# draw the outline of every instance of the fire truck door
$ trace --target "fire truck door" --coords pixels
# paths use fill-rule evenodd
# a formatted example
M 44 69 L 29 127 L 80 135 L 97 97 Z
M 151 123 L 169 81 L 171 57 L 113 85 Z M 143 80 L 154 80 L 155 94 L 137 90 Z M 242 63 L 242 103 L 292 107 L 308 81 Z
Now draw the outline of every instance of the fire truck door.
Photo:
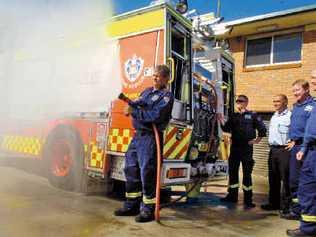
M 174 77 L 171 83 L 170 88 L 174 96 L 175 100 L 172 113 L 172 119 L 165 133 L 163 154 L 165 159 L 170 160 L 184 160 L 186 156 L 191 138 L 192 132 L 192 92 L 191 61 L 191 36 L 189 30 L 183 26 L 178 22 L 174 18 L 170 17 L 167 33 L 167 60 L 171 62 L 171 69 L 173 72 Z

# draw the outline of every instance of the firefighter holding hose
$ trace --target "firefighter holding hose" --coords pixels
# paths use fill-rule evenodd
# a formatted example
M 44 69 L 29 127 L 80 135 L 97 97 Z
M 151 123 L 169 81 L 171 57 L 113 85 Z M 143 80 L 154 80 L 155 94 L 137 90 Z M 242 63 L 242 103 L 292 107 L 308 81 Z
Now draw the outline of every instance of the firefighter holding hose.
M 148 88 L 143 91 L 138 99 L 134 101 L 130 100 L 122 94 L 118 97 L 127 102 L 128 106 L 125 111 L 125 115 L 131 115 L 136 133 L 129 146 L 125 156 L 125 166 L 124 170 L 126 179 L 126 199 L 122 208 L 116 210 L 113 215 L 120 216 L 136 216 L 135 222 L 148 222 L 155 219 L 154 213 L 156 200 L 156 189 L 157 163 L 156 154 L 157 150 L 153 128 L 155 126 L 158 131 L 160 139 L 160 144 L 162 145 L 163 132 L 167 126 L 171 117 L 173 102 L 173 95 L 167 88 L 170 76 L 170 69 L 165 65 L 157 65 L 153 77 L 153 87 Z

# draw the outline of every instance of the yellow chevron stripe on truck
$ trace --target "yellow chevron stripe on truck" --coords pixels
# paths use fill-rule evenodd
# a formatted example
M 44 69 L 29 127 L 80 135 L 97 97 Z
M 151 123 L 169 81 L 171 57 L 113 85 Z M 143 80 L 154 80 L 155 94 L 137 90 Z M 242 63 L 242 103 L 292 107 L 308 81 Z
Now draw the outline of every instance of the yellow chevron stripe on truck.
M 192 129 L 190 128 L 179 129 L 181 130 L 180 132 L 178 127 L 169 126 L 165 133 L 163 153 L 165 159 L 172 159 L 181 160 L 185 159 L 189 146 L 189 144 L 191 139 Z

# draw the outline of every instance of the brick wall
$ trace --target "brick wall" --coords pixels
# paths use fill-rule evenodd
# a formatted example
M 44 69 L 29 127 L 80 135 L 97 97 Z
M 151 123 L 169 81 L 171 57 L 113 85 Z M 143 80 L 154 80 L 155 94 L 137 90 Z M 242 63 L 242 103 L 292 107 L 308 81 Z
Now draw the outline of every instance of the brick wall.
M 230 38 L 230 44 L 235 62 L 235 69 L 236 91 L 237 94 L 245 94 L 250 98 L 249 109 L 260 112 L 266 112 L 273 111 L 272 100 L 272 96 L 279 93 L 283 93 L 287 95 L 290 101 L 289 104 L 292 105 L 294 101 L 291 90 L 292 90 L 291 83 L 298 79 L 302 79 L 309 80 L 311 71 L 312 69 L 316 69 L 316 31 L 303 32 L 302 63 L 300 64 L 294 64 L 275 68 L 271 67 L 265 68 L 257 68 L 251 71 L 247 71 L 244 67 L 244 57 L 246 37 Z

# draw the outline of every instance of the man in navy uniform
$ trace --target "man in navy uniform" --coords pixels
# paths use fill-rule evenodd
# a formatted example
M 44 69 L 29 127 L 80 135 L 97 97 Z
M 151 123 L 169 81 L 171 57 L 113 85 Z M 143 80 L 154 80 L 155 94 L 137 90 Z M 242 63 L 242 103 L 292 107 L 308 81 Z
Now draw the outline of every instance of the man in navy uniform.
M 291 230 L 287 230 L 287 234 L 290 236 L 316 236 L 316 102 L 314 99 L 314 106 L 309 119 L 308 120 L 304 136 L 304 140 L 299 152 L 296 155 L 296 159 L 300 161 L 304 160 L 301 170 L 299 181 L 298 194 L 298 198 L 301 209 L 301 218 L 300 225 L 299 229 Z M 311 75 L 311 85 L 313 90 L 316 91 L 316 70 L 314 70 Z
M 223 132 L 228 132 L 232 134 L 232 141 L 230 155 L 228 162 L 229 166 L 229 182 L 228 193 L 226 197 L 221 199 L 221 201 L 237 203 L 238 199 L 239 179 L 239 169 L 240 163 L 242 163 L 243 173 L 244 204 L 246 208 L 252 208 L 256 206 L 252 201 L 252 173 L 254 164 L 253 155 L 253 145 L 259 143 L 262 138 L 266 136 L 266 128 L 260 117 L 254 112 L 247 110 L 248 102 L 248 97 L 244 95 L 238 95 L 236 102 L 238 111 L 230 116 L 229 115 L 228 121 L 222 126 Z M 258 136 L 256 136 L 256 131 L 258 131 Z
M 123 207 L 113 212 L 117 216 L 136 216 L 135 222 L 146 222 L 154 220 L 154 211 L 156 200 L 156 177 L 157 173 L 156 146 L 155 138 L 153 128 L 153 124 L 157 127 L 162 145 L 162 139 L 163 131 L 167 126 L 171 117 L 173 102 L 173 95 L 167 88 L 170 71 L 166 65 L 160 65 L 155 68 L 153 77 L 154 87 L 148 88 L 142 92 L 139 99 L 135 101 L 129 101 L 129 105 L 124 114 L 131 115 L 133 120 L 133 125 L 136 131 L 136 133 L 130 144 L 126 155 L 124 172 L 126 177 L 126 200 Z
M 292 201 L 290 211 L 289 213 L 281 213 L 281 217 L 287 219 L 292 219 L 298 220 L 300 217 L 300 206 L 298 201 L 297 194 L 300 172 L 302 164 L 302 161 L 298 161 L 296 158 L 296 154 L 299 152 L 302 147 L 304 134 L 307 121 L 310 116 L 313 106 L 313 99 L 310 95 L 309 90 L 309 83 L 304 80 L 297 80 L 292 84 L 293 88 L 293 93 L 297 101 L 294 105 L 292 112 L 290 129 L 289 133 L 289 137 L 291 141 L 288 146 L 288 149 L 291 149 L 291 151 L 289 181 L 291 196 Z

